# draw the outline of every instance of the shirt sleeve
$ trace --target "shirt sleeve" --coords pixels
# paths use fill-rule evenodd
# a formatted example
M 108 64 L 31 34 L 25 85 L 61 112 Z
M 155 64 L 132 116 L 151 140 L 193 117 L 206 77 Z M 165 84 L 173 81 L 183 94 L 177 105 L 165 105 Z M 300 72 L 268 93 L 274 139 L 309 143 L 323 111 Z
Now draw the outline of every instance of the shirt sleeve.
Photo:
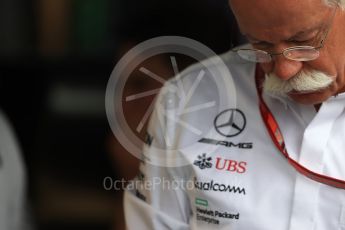
M 189 202 L 183 190 L 178 188 L 178 185 L 173 185 L 173 183 L 177 183 L 162 174 L 167 173 L 162 171 L 165 169 L 163 169 L 152 165 L 150 166 L 146 166 L 155 176 L 152 174 L 148 177 L 148 170 L 146 170 L 145 178 L 137 178 L 130 183 L 125 191 L 124 202 L 126 223 L 128 229 L 138 229 L 138 225 L 142 229 L 175 229 L 180 230 L 189 229 L 189 218 L 190 214 L 189 209 Z M 141 175 L 144 172 L 140 172 Z
M 170 132 L 167 127 L 173 127 L 164 116 L 159 117 L 159 109 L 163 107 L 161 103 L 166 99 L 161 92 L 156 101 L 155 109 L 151 116 L 151 120 L 149 125 L 147 142 L 144 147 L 140 166 L 139 175 L 129 183 L 125 191 L 124 200 L 124 207 L 126 223 L 128 230 L 139 228 L 151 230 L 156 229 L 174 229 L 179 230 L 190 229 L 189 222 L 191 211 L 190 202 L 187 193 L 186 186 L 187 180 L 185 175 L 189 174 L 190 166 L 172 166 L 165 163 L 178 158 L 170 155 L 172 154 L 179 154 L 169 152 L 164 150 L 167 136 L 172 137 L 169 141 L 173 141 L 173 136 Z M 168 160 L 165 158 L 170 154 Z

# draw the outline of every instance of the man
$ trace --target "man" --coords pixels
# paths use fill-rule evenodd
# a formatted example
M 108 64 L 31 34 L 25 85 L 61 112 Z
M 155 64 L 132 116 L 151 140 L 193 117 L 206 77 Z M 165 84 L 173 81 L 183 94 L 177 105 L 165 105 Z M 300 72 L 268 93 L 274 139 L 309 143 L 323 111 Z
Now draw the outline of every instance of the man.
M 164 129 L 158 128 L 158 116 L 153 114 L 149 131 L 151 143 L 145 147 L 144 154 L 146 160 L 158 154 L 152 146 L 164 146 L 162 135 L 168 133 L 176 134 L 172 138 L 173 147 L 189 164 L 183 167 L 165 167 L 155 166 L 148 160 L 140 165 L 141 175 L 138 180 L 140 185 L 144 185 L 148 181 L 163 178 L 170 182 L 183 177 L 183 182 L 192 181 L 194 188 L 166 189 L 168 183 L 160 183 L 157 187 L 130 186 L 125 196 L 125 210 L 128 229 L 211 229 L 215 228 L 230 229 L 297 229 L 345 229 L 345 141 L 345 44 L 344 40 L 345 30 L 345 1 L 317 0 L 230 0 L 230 4 L 242 33 L 248 38 L 250 45 L 236 48 L 222 56 L 232 74 L 236 90 L 237 106 L 225 109 L 215 117 L 201 113 L 185 115 L 184 121 L 199 121 L 200 126 L 207 123 L 214 124 L 215 134 L 207 134 L 191 148 L 179 148 L 186 138 L 186 129 L 177 128 L 167 121 Z M 206 90 L 196 90 L 196 98 L 204 98 L 211 93 Z M 202 69 L 201 65 L 192 69 L 196 73 Z M 233 128 L 226 130 L 227 125 Z M 172 103 L 167 99 L 167 105 Z M 166 155 L 172 154 L 167 150 Z

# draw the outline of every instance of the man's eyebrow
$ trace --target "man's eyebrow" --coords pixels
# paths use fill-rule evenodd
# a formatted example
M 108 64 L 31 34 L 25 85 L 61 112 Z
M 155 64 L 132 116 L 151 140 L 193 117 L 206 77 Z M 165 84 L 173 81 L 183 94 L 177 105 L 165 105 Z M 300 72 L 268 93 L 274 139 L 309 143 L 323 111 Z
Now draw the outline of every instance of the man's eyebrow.
M 286 41 L 292 40 L 301 36 L 311 33 L 320 29 L 321 27 L 322 26 L 319 25 L 303 30 L 300 31 L 291 36 L 290 38 L 286 39 Z M 258 39 L 253 36 L 252 35 L 243 33 L 243 37 L 244 36 L 249 40 L 260 43 L 264 43 L 271 44 L 270 42 Z
M 249 40 L 251 40 L 255 41 L 260 42 L 261 40 L 254 37 L 254 36 L 244 33 L 242 33 L 243 36 Z
M 244 37 L 248 40 L 250 41 L 248 42 L 259 43 L 269 45 L 273 44 L 267 41 L 264 41 L 254 37 L 255 36 L 248 35 L 250 34 L 243 34 Z
M 300 31 L 295 34 L 288 39 L 286 40 L 291 40 L 295 38 L 299 38 L 298 37 L 306 35 L 318 30 L 320 30 L 321 26 L 320 25 L 304 30 Z

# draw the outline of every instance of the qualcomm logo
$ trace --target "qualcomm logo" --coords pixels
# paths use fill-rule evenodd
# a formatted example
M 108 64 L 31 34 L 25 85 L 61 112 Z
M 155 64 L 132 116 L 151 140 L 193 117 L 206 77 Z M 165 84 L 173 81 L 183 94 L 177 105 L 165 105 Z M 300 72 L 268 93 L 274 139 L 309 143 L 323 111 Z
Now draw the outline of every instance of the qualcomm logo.
M 200 169 L 211 168 L 212 166 L 212 159 L 211 157 L 207 157 L 205 152 L 201 155 L 202 156 L 198 155 L 197 160 L 194 161 L 194 165 L 198 166 Z
M 208 182 L 200 181 L 199 182 L 195 176 L 194 178 L 194 185 L 197 190 L 206 191 L 222 192 L 235 193 L 246 195 L 246 191 L 245 188 L 231 185 L 219 183 L 212 180 Z

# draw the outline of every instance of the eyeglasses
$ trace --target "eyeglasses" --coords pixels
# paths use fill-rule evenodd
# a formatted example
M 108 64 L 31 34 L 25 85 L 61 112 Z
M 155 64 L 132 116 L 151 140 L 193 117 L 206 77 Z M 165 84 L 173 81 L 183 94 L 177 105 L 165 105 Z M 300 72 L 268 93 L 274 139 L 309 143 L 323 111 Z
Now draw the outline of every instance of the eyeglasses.
M 248 61 L 259 63 L 267 63 L 272 61 L 274 56 L 282 55 L 286 58 L 290 60 L 297 61 L 309 61 L 314 60 L 318 58 L 320 54 L 320 49 L 324 47 L 324 42 L 326 39 L 331 27 L 338 5 L 334 9 L 334 11 L 329 23 L 327 24 L 327 28 L 322 40 L 321 39 L 320 45 L 316 47 L 312 46 L 295 46 L 286 48 L 282 52 L 278 53 L 271 53 L 263 50 L 257 49 L 232 49 L 232 51 L 237 53 L 240 57 Z

